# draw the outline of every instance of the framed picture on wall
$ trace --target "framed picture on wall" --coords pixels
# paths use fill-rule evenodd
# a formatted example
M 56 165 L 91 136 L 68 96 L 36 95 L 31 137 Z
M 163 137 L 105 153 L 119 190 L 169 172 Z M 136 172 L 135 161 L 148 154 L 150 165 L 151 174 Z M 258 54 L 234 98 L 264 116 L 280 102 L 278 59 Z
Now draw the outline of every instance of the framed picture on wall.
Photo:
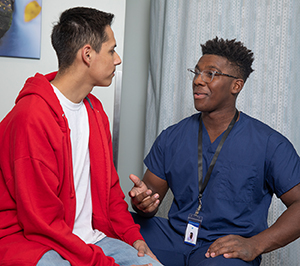
M 38 0 L 34 1 L 30 0 L 0 0 L 0 56 L 40 59 L 41 41 L 41 22 L 42 0 Z

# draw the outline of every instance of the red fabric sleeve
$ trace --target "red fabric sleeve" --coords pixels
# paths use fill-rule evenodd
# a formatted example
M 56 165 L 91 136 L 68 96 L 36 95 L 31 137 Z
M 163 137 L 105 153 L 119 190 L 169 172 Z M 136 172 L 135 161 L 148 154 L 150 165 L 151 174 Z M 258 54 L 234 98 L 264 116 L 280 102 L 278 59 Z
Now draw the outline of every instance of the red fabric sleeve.
M 96 148 L 91 142 L 90 150 L 91 158 L 98 158 L 102 156 L 99 152 L 106 154 L 107 159 L 106 167 L 108 166 L 106 174 L 108 179 L 108 187 L 109 191 L 101 190 L 98 189 L 93 191 L 93 188 L 105 187 L 103 186 L 92 186 L 92 194 L 98 194 L 98 196 L 94 198 L 100 197 L 104 200 L 108 201 L 104 207 L 109 214 L 109 224 L 108 231 L 104 230 L 106 221 L 104 217 L 96 217 L 93 220 L 94 226 L 100 230 L 105 232 L 108 236 L 116 237 L 126 242 L 131 245 L 137 240 L 144 240 L 139 231 L 139 225 L 135 224 L 128 210 L 128 206 L 124 199 L 125 195 L 121 189 L 118 175 L 113 164 L 113 159 L 112 146 L 109 122 L 100 102 L 96 98 L 91 95 L 88 96 L 91 100 L 99 127 L 100 135 L 104 142 L 103 145 L 103 151 L 99 150 L 99 147 Z M 92 174 L 100 172 L 103 167 L 99 164 L 94 164 L 91 169 Z M 91 126 L 96 125 L 96 121 L 90 121 Z M 103 199 L 102 194 L 107 194 L 107 198 Z M 97 203 L 93 201 L 93 205 L 96 205 Z M 94 128 L 93 132 L 98 132 Z

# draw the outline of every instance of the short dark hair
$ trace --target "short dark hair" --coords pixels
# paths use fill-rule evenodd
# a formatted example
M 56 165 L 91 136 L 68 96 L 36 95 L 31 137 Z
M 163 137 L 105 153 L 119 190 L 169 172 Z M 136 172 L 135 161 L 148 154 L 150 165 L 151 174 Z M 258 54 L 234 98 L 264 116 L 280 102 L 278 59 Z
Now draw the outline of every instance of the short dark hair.
M 235 39 L 229 40 L 219 39 L 217 36 L 215 39 L 209 40 L 204 44 L 201 44 L 202 50 L 203 55 L 207 54 L 211 54 L 220 56 L 224 57 L 231 63 L 235 66 L 238 73 L 242 78 L 245 83 L 250 74 L 253 70 L 251 66 L 254 60 L 253 53 L 252 51 L 248 49 L 240 42 Z
M 51 39 L 53 47 L 56 52 L 58 59 L 59 69 L 64 70 L 73 64 L 78 50 L 87 44 L 90 44 L 93 49 L 98 53 L 100 50 L 103 42 L 107 41 L 107 35 L 105 31 L 106 27 L 111 25 L 114 15 L 109 13 L 103 12 L 93 8 L 81 7 L 75 7 L 67 10 L 62 13 L 58 22 L 54 26 L 52 32 Z

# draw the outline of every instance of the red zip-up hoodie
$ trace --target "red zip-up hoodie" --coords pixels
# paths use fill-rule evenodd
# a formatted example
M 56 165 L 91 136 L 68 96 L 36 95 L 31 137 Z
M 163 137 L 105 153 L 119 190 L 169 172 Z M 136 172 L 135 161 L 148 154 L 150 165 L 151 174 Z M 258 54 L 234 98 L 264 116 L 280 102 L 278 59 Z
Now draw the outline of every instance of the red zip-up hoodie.
M 94 265 L 104 266 L 117 265 L 113 258 L 105 256 L 100 248 L 92 244 L 86 244 L 78 237 L 72 233 L 75 217 L 76 201 L 73 178 L 70 135 L 68 123 L 58 100 L 49 81 L 54 80 L 55 72 L 45 76 L 38 74 L 28 79 L 16 100 L 16 104 L 0 124 L 0 265 L 35 265 L 46 251 L 53 249 L 72 264 L 77 266 Z M 144 240 L 139 232 L 139 226 L 135 224 L 128 210 L 128 206 L 124 199 L 124 195 L 120 187 L 118 176 L 113 164 L 111 138 L 108 119 L 100 103 L 93 95 L 89 94 L 84 101 L 88 112 L 90 131 L 89 145 L 90 157 L 92 204 L 93 208 L 92 221 L 93 227 L 103 232 L 108 236 L 120 239 L 131 245 L 138 239 Z

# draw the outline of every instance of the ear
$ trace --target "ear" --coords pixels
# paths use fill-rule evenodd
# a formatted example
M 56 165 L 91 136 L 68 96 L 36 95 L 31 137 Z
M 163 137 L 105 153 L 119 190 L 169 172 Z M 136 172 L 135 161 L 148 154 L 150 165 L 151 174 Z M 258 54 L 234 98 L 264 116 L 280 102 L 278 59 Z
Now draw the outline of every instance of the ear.
M 81 49 L 81 57 L 83 62 L 89 67 L 91 63 L 92 57 L 92 50 L 93 50 L 91 46 L 88 44 L 84 46 Z
M 236 79 L 235 81 L 234 79 L 233 85 L 231 91 L 232 94 L 237 96 L 240 92 L 242 89 L 244 85 L 244 83 L 243 79 Z

